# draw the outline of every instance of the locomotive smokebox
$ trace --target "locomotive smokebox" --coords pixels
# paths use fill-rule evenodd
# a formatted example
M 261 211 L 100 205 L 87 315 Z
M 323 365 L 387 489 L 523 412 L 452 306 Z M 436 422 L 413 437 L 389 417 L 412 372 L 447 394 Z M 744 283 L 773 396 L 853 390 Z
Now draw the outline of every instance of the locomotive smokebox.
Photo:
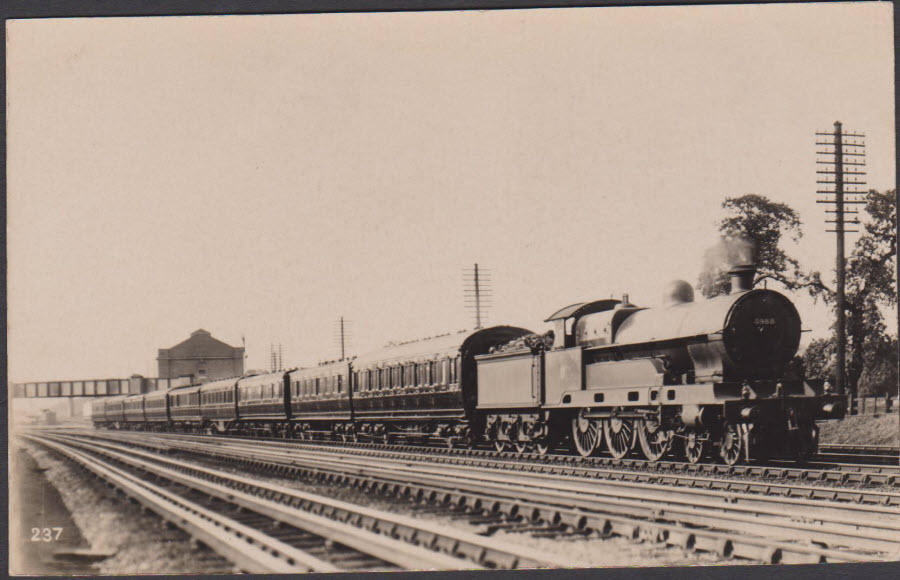
M 729 270 L 731 289 L 730 293 L 734 294 L 748 291 L 753 289 L 753 282 L 756 272 L 755 266 L 748 264 L 735 266 Z

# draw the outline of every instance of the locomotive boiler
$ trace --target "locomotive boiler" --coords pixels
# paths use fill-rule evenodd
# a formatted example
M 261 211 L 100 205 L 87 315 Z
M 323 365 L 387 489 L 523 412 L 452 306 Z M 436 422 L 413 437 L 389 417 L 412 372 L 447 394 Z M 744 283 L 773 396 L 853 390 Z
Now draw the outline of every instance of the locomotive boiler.
M 816 451 L 818 435 L 815 420 L 842 417 L 841 397 L 828 393 L 822 381 L 806 380 L 789 369 L 800 342 L 801 324 L 797 310 L 787 297 L 773 290 L 753 288 L 754 267 L 742 265 L 731 270 L 731 293 L 695 303 L 691 286 L 681 281 L 669 285 L 662 309 L 641 308 L 623 300 L 602 300 L 568 306 L 545 319 L 553 325 L 552 347 L 497 353 L 477 357 L 479 381 L 478 409 L 484 414 L 484 435 L 499 451 L 510 445 L 545 452 L 566 434 L 577 452 L 586 456 L 604 448 L 615 458 L 623 458 L 638 446 L 646 458 L 657 461 L 674 447 L 689 461 L 696 462 L 713 450 L 729 465 L 743 459 L 763 460 L 775 452 L 803 459 Z

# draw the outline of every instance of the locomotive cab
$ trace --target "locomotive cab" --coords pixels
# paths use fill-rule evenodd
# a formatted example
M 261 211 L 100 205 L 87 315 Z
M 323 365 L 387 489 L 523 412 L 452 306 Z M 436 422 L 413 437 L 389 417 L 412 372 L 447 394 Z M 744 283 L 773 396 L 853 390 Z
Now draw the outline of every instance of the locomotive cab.
M 575 303 L 559 310 L 547 318 L 545 322 L 551 323 L 554 336 L 553 350 L 573 347 L 579 344 L 578 337 L 586 331 L 577 324 L 585 317 L 598 313 L 608 313 L 623 303 L 614 299 L 606 299 L 591 302 Z M 594 326 L 603 326 L 599 324 Z

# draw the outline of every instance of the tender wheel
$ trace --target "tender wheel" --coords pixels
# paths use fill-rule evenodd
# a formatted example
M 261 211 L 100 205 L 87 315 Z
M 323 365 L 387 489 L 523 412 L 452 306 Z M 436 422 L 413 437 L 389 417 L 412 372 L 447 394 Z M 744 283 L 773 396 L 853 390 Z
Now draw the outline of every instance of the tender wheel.
M 614 417 L 607 420 L 603 421 L 603 429 L 606 437 L 607 447 L 610 453 L 614 458 L 619 459 L 626 457 L 633 448 L 634 444 L 634 427 L 633 420 Z
M 502 453 L 510 445 L 510 441 L 506 439 L 501 440 L 499 436 L 503 431 L 508 439 L 510 429 L 499 421 L 493 425 L 490 431 L 493 446 L 498 453 Z
M 694 464 L 699 463 L 706 453 L 706 443 L 707 439 L 706 435 L 695 430 L 691 429 L 685 432 L 683 441 L 685 458 L 689 463 Z
M 638 435 L 641 449 L 646 458 L 652 462 L 658 461 L 668 452 L 671 446 L 674 434 L 673 431 L 661 429 L 659 423 L 654 420 L 644 420 L 639 422 L 638 431 Z
M 529 443 L 525 442 L 516 441 L 514 445 L 517 452 L 521 454 L 521 453 L 525 453 L 528 449 L 528 444 Z
M 719 452 L 720 456 L 727 465 L 735 465 L 740 461 L 743 453 L 743 439 L 741 431 L 738 425 L 731 424 L 727 424 L 723 430 L 720 440 L 720 448 Z
M 549 453 L 550 447 L 550 442 L 546 439 L 541 439 L 543 440 L 536 441 L 534 445 L 534 451 L 539 455 L 545 455 Z
M 596 450 L 600 443 L 602 438 L 602 434 L 598 421 L 589 419 L 584 416 L 587 410 L 583 409 L 571 419 L 572 439 L 574 450 L 578 452 L 582 457 L 586 457 L 592 454 Z

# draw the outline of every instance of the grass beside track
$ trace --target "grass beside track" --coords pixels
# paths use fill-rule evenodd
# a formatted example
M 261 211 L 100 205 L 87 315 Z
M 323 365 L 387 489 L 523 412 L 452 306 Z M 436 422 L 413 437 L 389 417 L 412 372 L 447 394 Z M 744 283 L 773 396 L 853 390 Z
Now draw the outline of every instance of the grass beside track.
M 820 423 L 820 443 L 827 444 L 866 445 L 900 445 L 900 419 L 897 415 L 889 416 L 858 416 L 849 416 L 842 421 L 831 421 Z

